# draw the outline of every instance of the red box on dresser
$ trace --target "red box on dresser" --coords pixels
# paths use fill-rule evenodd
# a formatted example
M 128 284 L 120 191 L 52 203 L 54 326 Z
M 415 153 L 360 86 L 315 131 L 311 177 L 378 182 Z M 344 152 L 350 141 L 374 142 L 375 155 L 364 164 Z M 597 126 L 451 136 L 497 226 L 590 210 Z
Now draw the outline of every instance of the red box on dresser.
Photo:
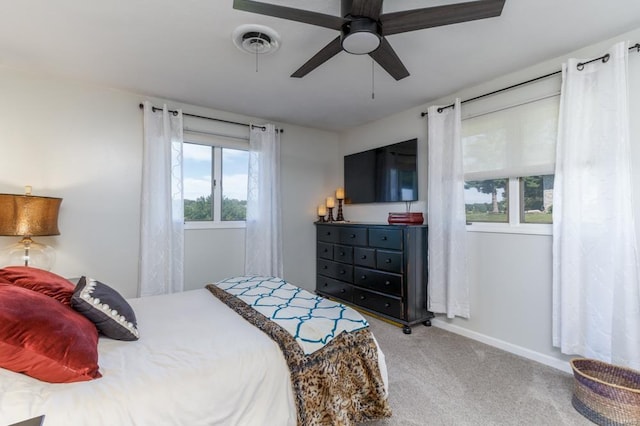
M 414 213 L 391 213 L 390 211 L 388 218 L 388 224 L 407 224 L 414 225 L 423 224 L 424 220 L 422 212 Z

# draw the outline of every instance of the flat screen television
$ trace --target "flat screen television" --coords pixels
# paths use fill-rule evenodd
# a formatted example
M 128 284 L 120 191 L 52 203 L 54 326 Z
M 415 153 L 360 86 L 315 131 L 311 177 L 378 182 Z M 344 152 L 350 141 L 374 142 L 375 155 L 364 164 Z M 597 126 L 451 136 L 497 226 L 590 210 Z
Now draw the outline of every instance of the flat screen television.
M 418 197 L 417 152 L 417 139 L 409 140 L 389 145 L 350 155 L 344 156 L 344 178 L 345 204 L 374 203 L 416 201 Z

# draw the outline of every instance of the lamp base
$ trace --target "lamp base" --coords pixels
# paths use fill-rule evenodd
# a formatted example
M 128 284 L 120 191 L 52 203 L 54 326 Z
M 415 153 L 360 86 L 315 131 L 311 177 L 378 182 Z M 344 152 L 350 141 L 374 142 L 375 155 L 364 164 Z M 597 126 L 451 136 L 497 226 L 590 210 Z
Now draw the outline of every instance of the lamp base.
M 47 271 L 51 269 L 55 261 L 55 250 L 50 246 L 35 242 L 30 237 L 25 237 L 19 242 L 11 245 L 0 251 L 0 266 L 23 266 L 39 268 Z

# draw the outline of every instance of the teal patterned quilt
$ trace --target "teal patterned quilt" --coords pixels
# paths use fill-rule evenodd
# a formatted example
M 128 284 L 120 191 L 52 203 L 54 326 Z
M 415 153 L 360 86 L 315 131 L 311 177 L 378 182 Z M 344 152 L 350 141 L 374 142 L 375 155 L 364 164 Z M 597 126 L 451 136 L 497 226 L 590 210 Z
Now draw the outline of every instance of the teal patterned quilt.
M 214 284 L 219 288 L 235 296 L 290 333 L 306 354 L 310 354 L 320 349 L 341 333 L 359 330 L 369 326 L 368 322 L 355 310 L 346 306 L 315 295 L 305 290 L 290 284 L 281 278 L 260 276 L 241 276 L 227 279 Z

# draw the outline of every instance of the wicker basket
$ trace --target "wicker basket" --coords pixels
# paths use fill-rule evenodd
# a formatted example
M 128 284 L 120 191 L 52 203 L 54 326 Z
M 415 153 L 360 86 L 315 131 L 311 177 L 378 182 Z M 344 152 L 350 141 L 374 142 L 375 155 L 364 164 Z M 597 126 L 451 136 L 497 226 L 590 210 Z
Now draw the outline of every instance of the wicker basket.
M 574 376 L 574 391 L 572 402 L 575 409 L 588 419 L 597 424 L 610 426 L 625 425 L 640 425 L 640 372 L 616 366 L 596 360 L 583 358 L 577 358 L 570 361 Z

